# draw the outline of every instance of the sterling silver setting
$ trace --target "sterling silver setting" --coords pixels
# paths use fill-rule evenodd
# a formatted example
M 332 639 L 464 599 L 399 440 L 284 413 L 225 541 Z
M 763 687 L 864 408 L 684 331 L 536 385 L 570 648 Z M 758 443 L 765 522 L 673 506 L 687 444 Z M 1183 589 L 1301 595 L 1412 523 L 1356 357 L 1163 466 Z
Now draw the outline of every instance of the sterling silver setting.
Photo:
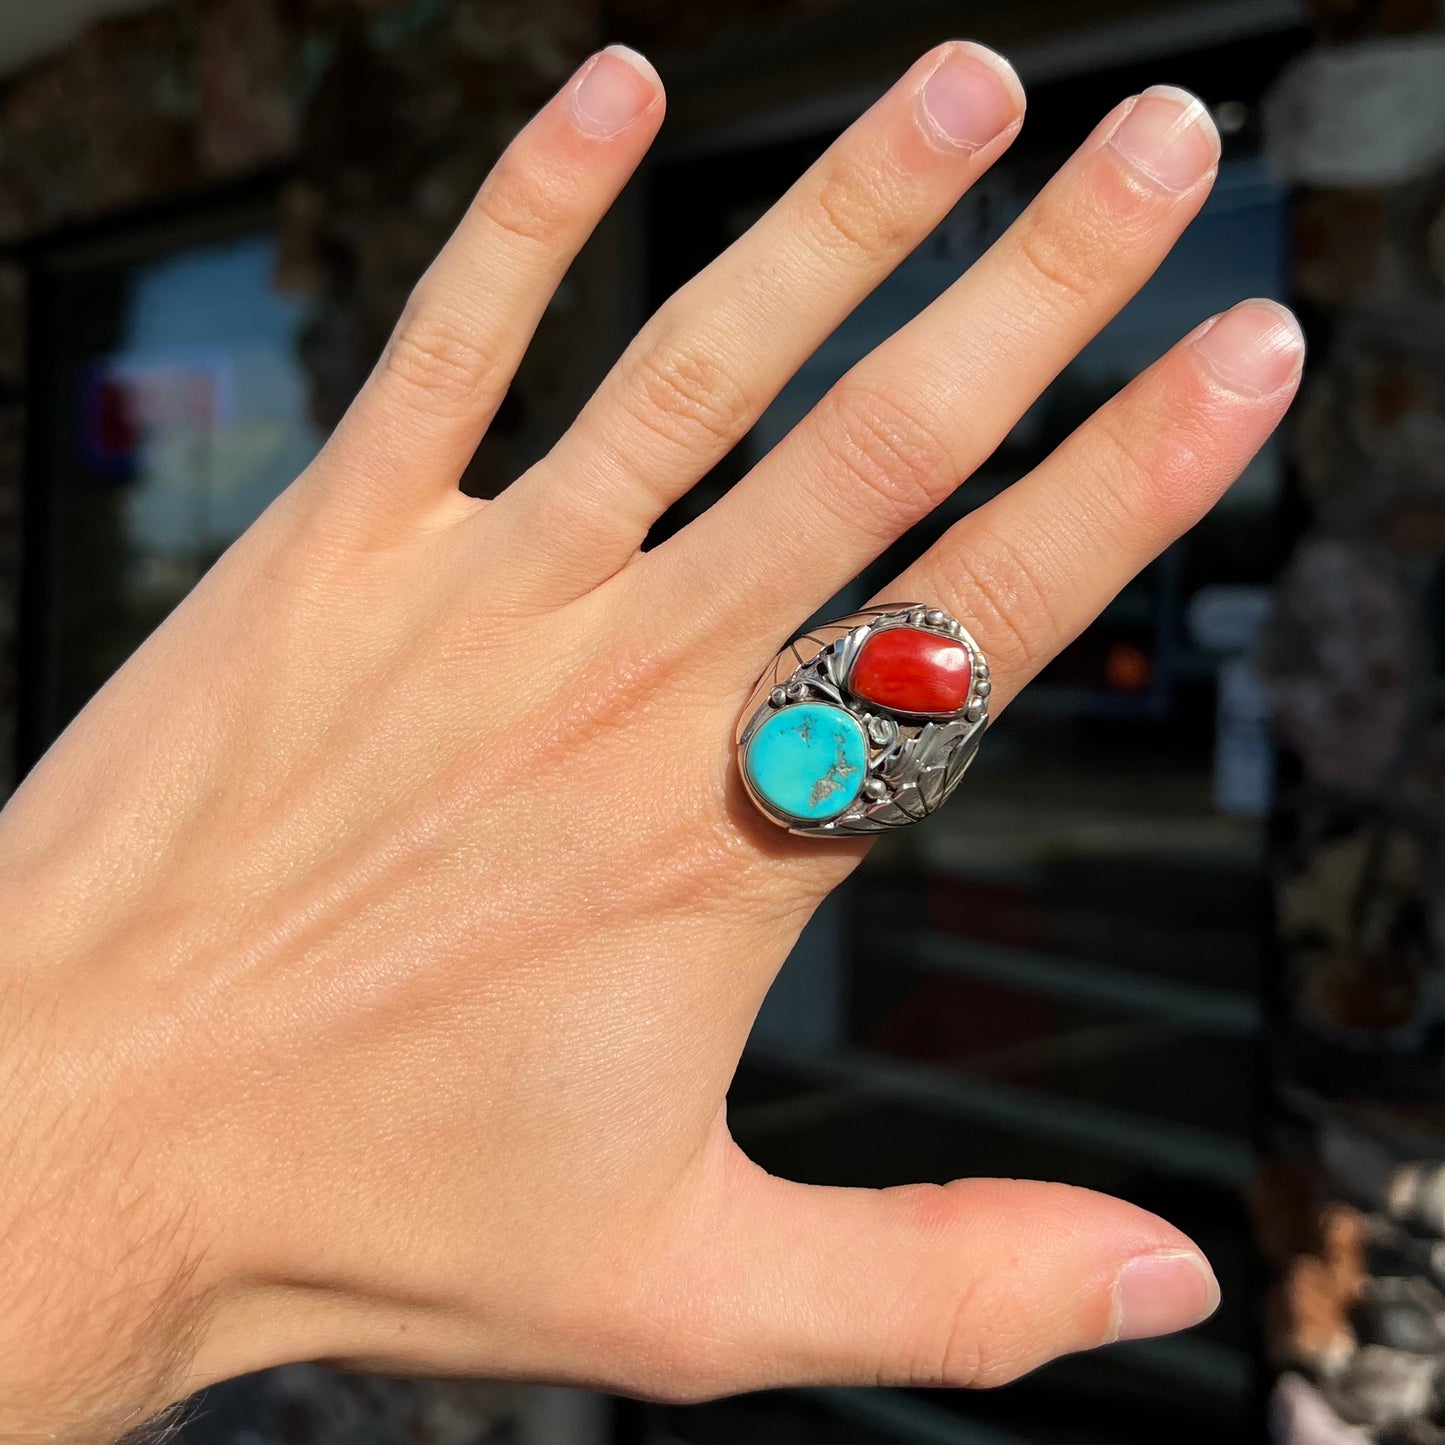
M 947 801 L 976 755 L 988 722 L 989 668 L 980 648 L 960 622 L 943 610 L 914 602 L 868 608 L 813 628 L 787 645 L 763 673 L 744 707 L 735 734 L 739 771 L 751 801 L 768 820 L 799 836 L 826 837 L 876 835 L 921 822 Z M 856 797 L 843 812 L 824 821 L 807 821 L 779 811 L 754 787 L 744 760 L 749 743 L 759 728 L 780 709 L 804 702 L 830 704 L 846 711 L 861 725 L 868 752 L 863 782 Z M 858 697 L 848 688 L 853 666 L 869 637 L 890 628 L 908 628 L 959 641 L 967 647 L 972 669 L 965 705 L 948 713 L 907 713 Z

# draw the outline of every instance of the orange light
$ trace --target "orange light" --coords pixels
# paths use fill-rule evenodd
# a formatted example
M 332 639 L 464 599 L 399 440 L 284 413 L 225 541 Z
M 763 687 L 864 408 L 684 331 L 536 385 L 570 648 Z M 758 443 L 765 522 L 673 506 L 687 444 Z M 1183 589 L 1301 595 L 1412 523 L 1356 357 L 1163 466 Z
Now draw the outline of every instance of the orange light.
M 1110 646 L 1106 659 L 1105 670 L 1107 681 L 1111 689 L 1121 692 L 1139 692 L 1148 688 L 1152 675 L 1151 659 L 1133 643 L 1117 642 Z

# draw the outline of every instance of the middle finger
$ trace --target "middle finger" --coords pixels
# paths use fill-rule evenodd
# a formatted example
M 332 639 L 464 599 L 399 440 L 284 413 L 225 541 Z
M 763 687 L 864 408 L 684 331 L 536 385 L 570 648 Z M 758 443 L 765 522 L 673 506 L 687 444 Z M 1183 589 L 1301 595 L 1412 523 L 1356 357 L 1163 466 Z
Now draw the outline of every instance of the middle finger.
M 544 546 L 550 588 L 576 595 L 611 575 L 632 557 L 656 518 L 727 452 L 825 337 L 930 231 L 1007 145 L 1021 122 L 1023 91 L 1006 62 L 978 45 L 953 41 L 924 57 L 833 145 L 757 224 L 665 304 L 642 330 L 572 426 L 544 461 L 513 484 L 501 501 L 519 543 Z
M 940 298 L 843 377 L 801 424 L 706 514 L 657 550 L 654 560 L 711 601 L 706 614 L 748 651 L 766 651 L 944 498 L 989 455 L 1057 373 L 1147 280 L 1204 201 L 1218 166 L 1219 138 L 1200 101 L 1171 87 L 1157 87 L 1118 106 L 998 242 Z M 744 606 L 771 634 L 735 627 Z

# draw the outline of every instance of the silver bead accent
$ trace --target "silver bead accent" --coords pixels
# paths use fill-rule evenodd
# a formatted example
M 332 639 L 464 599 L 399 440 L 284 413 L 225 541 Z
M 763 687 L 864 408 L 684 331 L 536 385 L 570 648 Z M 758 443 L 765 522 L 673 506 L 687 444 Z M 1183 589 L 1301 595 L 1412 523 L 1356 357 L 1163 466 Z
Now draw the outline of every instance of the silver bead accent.
M 811 822 L 781 812 L 754 787 L 745 767 L 740 770 L 748 792 L 765 817 L 796 834 L 820 837 L 879 834 L 917 823 L 941 806 L 957 786 L 977 751 L 987 725 L 988 669 L 976 643 L 964 626 L 941 608 L 905 602 L 871 608 L 812 627 L 780 651 L 761 677 L 739 719 L 735 735 L 741 761 L 754 734 L 778 708 L 806 700 L 847 711 L 861 728 L 867 747 L 864 775 L 854 800 L 836 816 Z M 951 713 L 915 715 L 896 712 L 850 691 L 852 667 L 872 636 L 895 627 L 915 627 L 956 639 L 968 650 L 974 682 L 964 709 Z

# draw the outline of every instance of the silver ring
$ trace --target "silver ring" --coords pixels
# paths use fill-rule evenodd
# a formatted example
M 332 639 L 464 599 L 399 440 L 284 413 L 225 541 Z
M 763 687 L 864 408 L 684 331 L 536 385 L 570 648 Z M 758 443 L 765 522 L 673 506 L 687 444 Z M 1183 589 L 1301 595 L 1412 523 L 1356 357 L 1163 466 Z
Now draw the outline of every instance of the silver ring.
M 975 755 L 988 722 L 989 670 L 981 650 L 960 623 L 943 610 L 910 603 L 869 608 L 812 629 L 783 649 L 761 677 L 741 715 L 736 734 L 739 769 L 748 794 L 766 818 L 798 835 L 820 837 L 876 834 L 922 821 L 950 796 Z

